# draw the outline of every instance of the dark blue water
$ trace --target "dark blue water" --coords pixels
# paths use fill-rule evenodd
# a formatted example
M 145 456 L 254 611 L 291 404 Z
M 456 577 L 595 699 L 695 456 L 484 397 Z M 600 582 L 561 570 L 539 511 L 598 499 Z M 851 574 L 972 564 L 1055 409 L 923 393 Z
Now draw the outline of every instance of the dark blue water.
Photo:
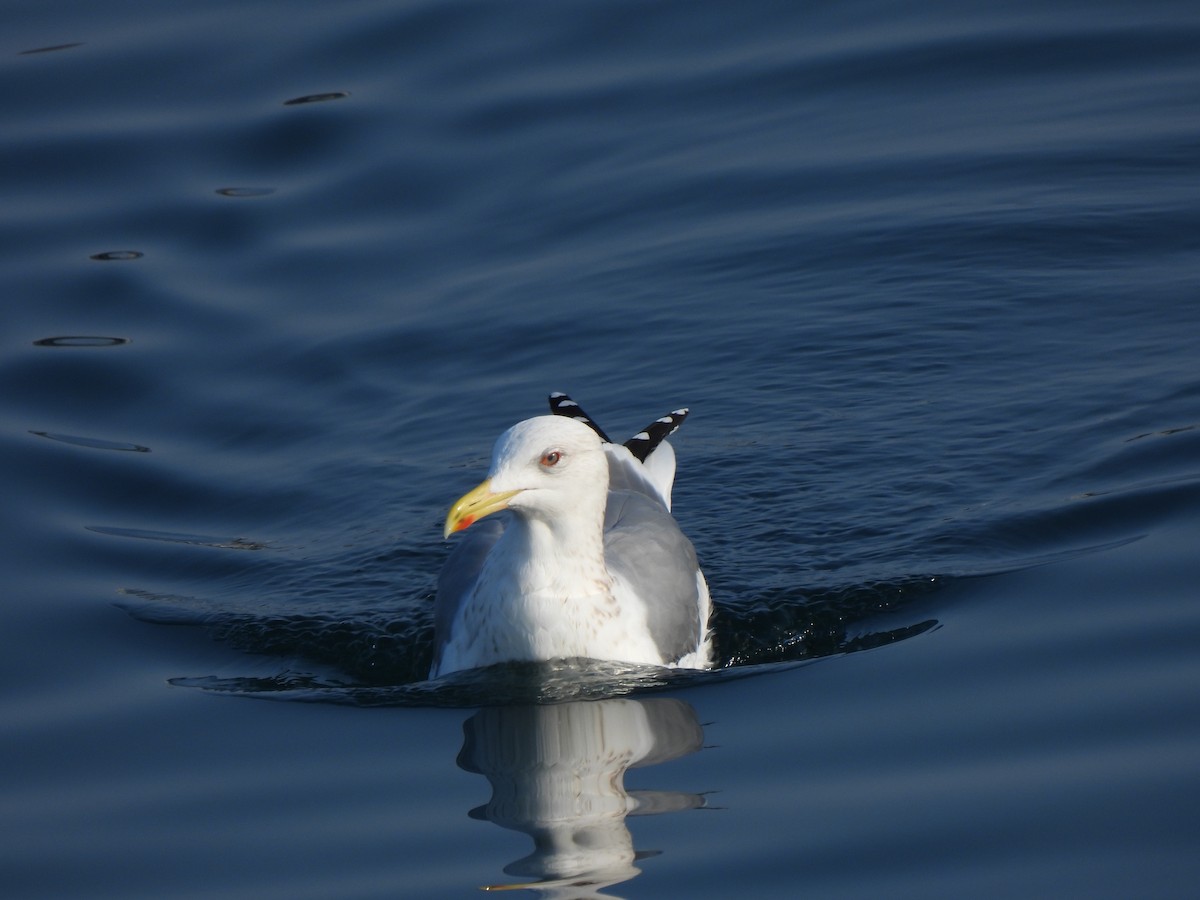
M 544 897 L 1192 897 L 1200 870 L 1200 295 L 1200 15 L 1188 4 L 851 4 L 242 2 L 181 9 L 135 2 L 9 5 L 0 51 L 4 128 L 0 135 L 0 487 L 4 601 L 0 606 L 0 894 L 17 898 L 466 897 L 482 886 L 542 881 Z M 614 435 L 685 404 L 693 413 L 677 437 L 676 516 L 695 543 L 714 595 L 720 671 L 691 677 L 605 666 L 486 672 L 429 684 L 431 594 L 448 547 L 438 538 L 446 505 L 481 478 L 496 434 L 543 409 L 548 391 L 568 390 Z

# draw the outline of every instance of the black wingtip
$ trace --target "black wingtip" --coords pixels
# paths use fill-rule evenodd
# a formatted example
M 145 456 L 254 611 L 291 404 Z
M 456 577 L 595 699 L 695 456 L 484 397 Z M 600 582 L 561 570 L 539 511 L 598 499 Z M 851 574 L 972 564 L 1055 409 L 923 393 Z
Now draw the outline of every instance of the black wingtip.
M 562 392 L 552 392 L 548 398 L 551 414 L 568 417 L 582 422 L 587 425 L 606 443 L 612 443 L 611 439 L 603 431 L 583 410 L 579 405 L 566 394 Z
M 660 443 L 675 432 L 686 418 L 689 412 L 688 408 L 680 408 L 658 419 L 623 444 L 640 462 L 645 462 L 646 458 L 658 447 Z

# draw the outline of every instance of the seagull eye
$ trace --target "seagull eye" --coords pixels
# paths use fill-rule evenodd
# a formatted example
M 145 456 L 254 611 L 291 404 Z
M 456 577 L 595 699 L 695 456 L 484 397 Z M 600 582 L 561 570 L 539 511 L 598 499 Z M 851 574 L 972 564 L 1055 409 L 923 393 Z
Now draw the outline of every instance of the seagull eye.
M 546 468 L 550 468 L 556 466 L 560 461 L 563 455 L 561 450 L 551 450 L 544 453 L 540 460 L 540 465 Z

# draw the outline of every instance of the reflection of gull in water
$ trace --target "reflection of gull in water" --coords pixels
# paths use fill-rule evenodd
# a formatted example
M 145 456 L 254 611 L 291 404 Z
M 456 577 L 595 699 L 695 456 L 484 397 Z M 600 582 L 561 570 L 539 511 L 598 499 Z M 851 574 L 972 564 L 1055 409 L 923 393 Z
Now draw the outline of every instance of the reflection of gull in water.
M 535 852 L 505 867 L 506 874 L 537 879 L 531 883 L 493 886 L 487 890 L 532 889 L 548 897 L 602 897 L 601 889 L 637 876 L 635 861 L 648 855 L 634 851 L 625 816 L 663 813 L 704 806 L 699 794 L 656 791 L 626 791 L 622 782 L 626 768 L 657 764 L 699 750 L 704 736 L 691 706 L 670 698 L 619 699 L 546 706 L 491 708 L 479 711 L 464 724 L 465 740 L 458 762 L 463 769 L 485 775 L 492 784 L 493 797 L 471 815 L 532 836 Z
M 557 393 L 550 398 L 555 415 L 524 420 L 506 431 L 495 444 L 488 479 L 455 503 L 445 522 L 446 537 L 504 509 L 512 513 L 506 525 L 493 518 L 469 530 L 447 562 L 438 583 L 433 677 L 501 662 L 585 658 L 702 669 L 711 666 L 710 597 L 692 546 L 670 513 L 675 457 L 665 438 L 685 419 L 686 408 L 662 417 L 624 444 L 613 444 L 570 398 Z

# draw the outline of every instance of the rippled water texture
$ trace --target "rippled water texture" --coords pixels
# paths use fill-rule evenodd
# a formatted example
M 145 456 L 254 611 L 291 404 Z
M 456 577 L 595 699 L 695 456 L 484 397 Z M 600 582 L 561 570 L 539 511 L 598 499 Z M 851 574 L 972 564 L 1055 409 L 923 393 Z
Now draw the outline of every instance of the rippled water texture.
M 1196 600 L 1200 473 L 1200 179 L 1200 15 L 1186 3 L 844 5 L 666 3 L 216 2 L 192 9 L 69 2 L 9 9 L 0 54 L 8 114 L 0 141 L 0 342 L 0 553 L 8 591 L 0 612 L 1 880 L 12 897 L 451 897 L 534 880 L 545 897 L 918 896 L 1191 897 L 1200 824 L 1200 611 Z M 716 672 L 689 673 L 579 661 L 492 669 L 430 682 L 432 594 L 449 546 L 438 537 L 447 505 L 483 477 L 493 439 L 514 421 L 542 413 L 551 390 L 569 391 L 615 436 L 686 404 L 673 511 L 695 545 L 715 599 Z

